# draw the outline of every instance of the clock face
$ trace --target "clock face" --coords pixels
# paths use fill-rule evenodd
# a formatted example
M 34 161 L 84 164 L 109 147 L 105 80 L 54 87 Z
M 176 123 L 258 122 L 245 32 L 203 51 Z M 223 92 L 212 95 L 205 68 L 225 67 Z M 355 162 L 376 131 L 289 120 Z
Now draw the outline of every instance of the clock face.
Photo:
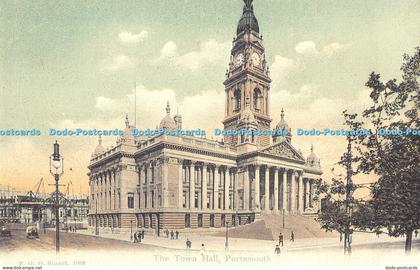
M 254 66 L 258 66 L 260 63 L 260 58 L 259 54 L 254 52 L 252 55 L 251 61 L 252 59 L 252 63 Z
M 239 67 L 240 66 L 244 63 L 244 55 L 241 53 L 237 55 L 235 59 L 235 67 Z

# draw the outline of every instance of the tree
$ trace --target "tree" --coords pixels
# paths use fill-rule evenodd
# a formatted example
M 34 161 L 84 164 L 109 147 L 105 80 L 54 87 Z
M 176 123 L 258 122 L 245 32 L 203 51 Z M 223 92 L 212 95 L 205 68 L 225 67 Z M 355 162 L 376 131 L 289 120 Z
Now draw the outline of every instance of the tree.
M 372 187 L 372 199 L 367 202 L 356 200 L 351 195 L 357 187 L 351 182 L 346 184 L 340 179 L 332 179 L 332 184 L 317 182 L 318 194 L 325 197 L 322 211 L 317 219 L 325 230 L 335 230 L 342 232 L 347 222 L 360 229 L 380 232 L 383 227 L 387 229 L 390 236 L 406 236 L 405 250 L 408 254 L 411 250 L 412 236 L 413 231 L 420 228 L 420 116 L 419 86 L 418 79 L 420 72 L 420 46 L 412 56 L 404 55 L 403 59 L 401 83 L 394 79 L 382 83 L 380 74 L 372 72 L 365 86 L 371 89 L 370 97 L 373 105 L 363 111 L 360 118 L 357 114 L 351 114 L 344 112 L 345 124 L 352 130 L 370 130 L 367 134 L 358 134 L 348 137 L 349 142 L 355 144 L 355 155 L 350 150 L 342 156 L 339 164 L 347 168 L 348 177 L 361 172 L 365 174 L 373 173 L 378 176 L 378 180 Z M 344 200 L 339 197 L 350 191 L 350 198 L 355 210 L 351 218 L 345 210 L 344 203 L 349 203 L 349 199 Z M 384 131 L 394 131 L 393 135 L 384 135 Z M 352 165 L 357 166 L 353 172 Z
M 406 235 L 406 243 L 405 248 L 406 252 L 411 252 L 412 232 L 420 227 L 420 134 L 415 132 L 420 132 L 420 117 L 419 86 L 418 79 L 420 72 L 420 46 L 413 56 L 405 55 L 401 70 L 403 74 L 401 82 L 397 83 L 396 78 L 383 83 L 380 74 L 372 72 L 366 85 L 371 91 L 370 97 L 373 105 L 362 112 L 364 126 L 370 127 L 371 136 L 358 136 L 359 171 L 365 173 L 375 173 L 379 178 L 377 183 L 373 188 L 371 205 L 374 215 L 373 220 L 366 227 L 372 229 L 387 228 L 389 235 L 394 236 Z M 394 131 L 394 135 L 384 135 L 383 131 Z

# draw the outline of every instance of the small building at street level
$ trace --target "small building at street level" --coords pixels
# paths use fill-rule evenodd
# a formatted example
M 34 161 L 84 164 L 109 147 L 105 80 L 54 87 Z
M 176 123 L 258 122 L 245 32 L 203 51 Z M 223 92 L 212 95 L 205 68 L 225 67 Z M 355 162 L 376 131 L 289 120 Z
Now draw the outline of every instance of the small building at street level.
M 263 40 L 254 10 L 252 0 L 245 0 L 243 10 L 232 45 L 229 64 L 224 83 L 225 99 L 219 102 L 224 103 L 225 116 L 222 120 L 225 131 L 251 131 L 225 134 L 223 140 L 211 140 L 201 136 L 190 136 L 163 134 L 152 136 L 134 136 L 132 130 L 148 127 L 133 127 L 126 116 L 124 134 L 118 138 L 115 146 L 105 148 L 100 138 L 89 165 L 89 185 L 90 189 L 89 224 L 93 226 L 115 228 L 128 228 L 132 226 L 157 229 L 169 229 L 204 228 L 243 225 L 252 223 L 259 215 L 303 215 L 316 213 L 319 208 L 319 202 L 314 195 L 315 183 L 322 175 L 320 160 L 311 147 L 309 156 L 305 157 L 293 144 L 291 129 L 286 120 L 286 115 L 283 109 L 278 122 L 273 124 L 270 112 L 270 75 Z M 172 116 L 169 102 L 158 127 L 164 130 L 182 130 L 182 116 L 178 114 Z M 284 131 L 275 134 L 255 135 L 253 131 L 278 130 Z

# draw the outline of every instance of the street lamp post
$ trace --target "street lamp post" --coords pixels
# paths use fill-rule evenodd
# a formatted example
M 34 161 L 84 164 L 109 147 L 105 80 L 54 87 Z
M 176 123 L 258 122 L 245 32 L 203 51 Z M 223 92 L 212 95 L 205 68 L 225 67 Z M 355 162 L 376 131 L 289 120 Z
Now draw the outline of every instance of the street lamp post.
M 226 221 L 225 225 L 226 229 L 226 233 L 225 246 L 225 250 L 228 251 L 229 247 L 228 231 L 229 227 L 229 222 Z
M 130 240 L 132 241 L 133 240 L 133 236 L 132 225 L 133 221 L 131 219 L 130 221 Z
M 282 212 L 282 224 L 284 230 L 285 227 L 285 210 L 283 207 Z
M 55 208 L 56 230 L 56 237 L 55 241 L 56 245 L 56 252 L 58 253 L 60 249 L 60 244 L 59 223 L 60 223 L 59 216 L 59 178 L 64 172 L 64 166 L 63 159 L 59 152 L 59 145 L 57 141 L 54 144 L 54 151 L 52 155 L 50 157 L 50 173 L 54 176 L 55 184 Z

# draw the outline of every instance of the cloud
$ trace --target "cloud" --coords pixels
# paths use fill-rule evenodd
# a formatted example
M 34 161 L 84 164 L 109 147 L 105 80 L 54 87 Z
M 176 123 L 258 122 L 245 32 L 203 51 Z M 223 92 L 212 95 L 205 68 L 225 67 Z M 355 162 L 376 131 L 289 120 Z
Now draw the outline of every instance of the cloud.
M 231 45 L 229 42 L 224 42 L 220 43 L 214 39 L 210 39 L 201 43 L 200 44 L 199 49 L 183 54 L 179 53 L 177 45 L 173 41 L 169 41 L 162 46 L 161 53 L 159 58 L 152 62 L 155 64 L 161 64 L 184 68 L 189 70 L 194 71 L 208 64 L 213 65 L 219 63 L 228 63 L 228 55 L 229 49 Z
M 114 56 L 112 59 L 104 68 L 106 71 L 113 72 L 121 70 L 133 68 L 133 67 L 137 66 L 137 60 L 133 58 L 126 55 L 120 54 L 122 55 Z
M 326 45 L 321 49 L 323 50 L 318 50 L 316 44 L 312 41 L 305 41 L 298 43 L 295 48 L 296 52 L 301 55 L 308 57 L 330 57 L 332 56 L 346 47 L 346 46 L 337 42 L 334 42 Z
M 298 66 L 298 64 L 295 60 L 284 57 L 280 55 L 276 55 L 273 63 L 270 67 L 270 75 L 273 81 L 273 86 L 275 86 L 280 83 L 284 81 L 292 71 L 296 70 Z
M 139 33 L 133 33 L 126 31 L 121 32 L 118 36 L 119 40 L 122 44 L 136 44 L 141 42 L 147 39 L 148 37 L 148 32 L 144 30 Z

